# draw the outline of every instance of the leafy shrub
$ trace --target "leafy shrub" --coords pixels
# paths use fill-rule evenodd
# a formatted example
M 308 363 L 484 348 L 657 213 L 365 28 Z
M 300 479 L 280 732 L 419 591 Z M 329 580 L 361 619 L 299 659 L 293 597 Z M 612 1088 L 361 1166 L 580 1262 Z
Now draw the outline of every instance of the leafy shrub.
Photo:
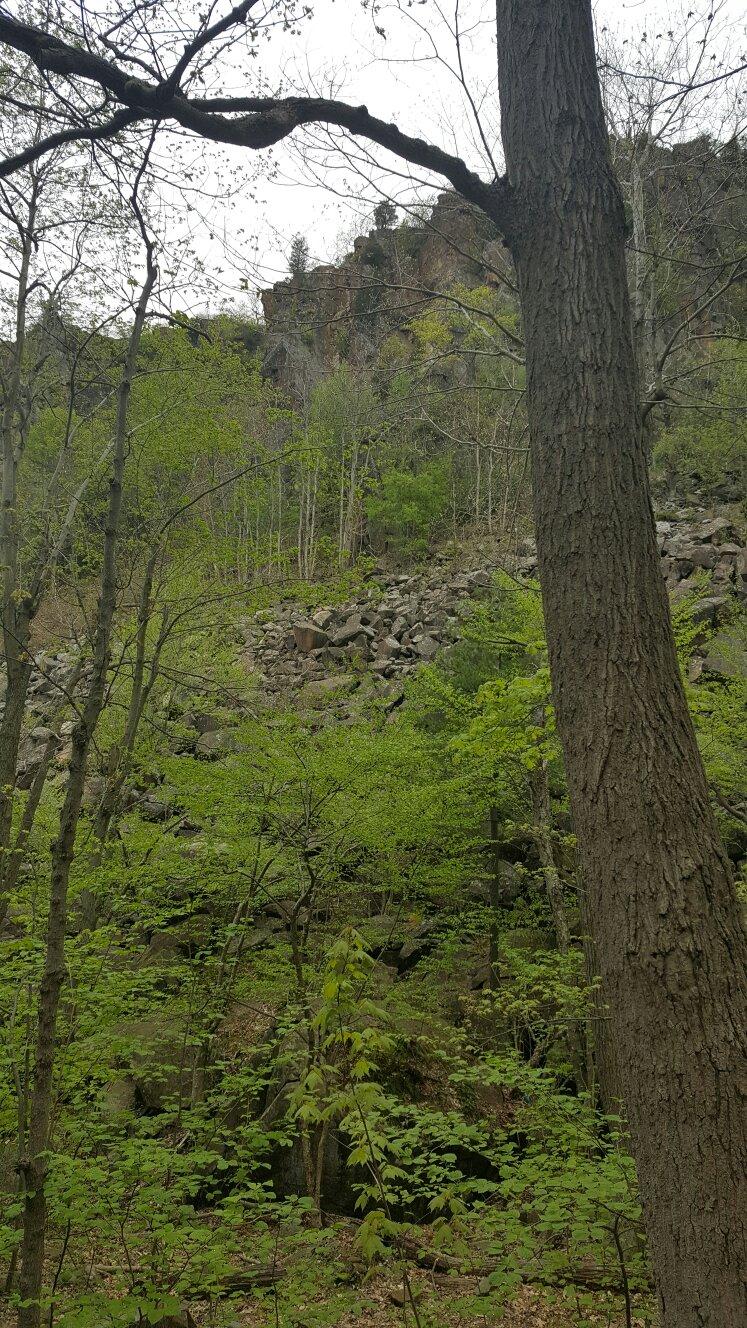
M 373 537 L 400 555 L 422 555 L 427 551 L 428 545 L 447 513 L 449 502 L 449 479 L 447 467 L 443 462 L 430 462 L 416 474 L 392 469 L 383 476 L 379 493 L 368 498 L 366 512 Z
M 722 367 L 715 387 L 708 394 L 713 403 L 723 409 L 702 415 L 686 411 L 661 436 L 653 449 L 654 476 L 667 484 L 697 481 L 711 487 L 728 483 L 744 495 L 747 491 L 747 438 L 742 411 L 747 390 L 747 359 L 741 358 L 735 363 L 731 361 Z

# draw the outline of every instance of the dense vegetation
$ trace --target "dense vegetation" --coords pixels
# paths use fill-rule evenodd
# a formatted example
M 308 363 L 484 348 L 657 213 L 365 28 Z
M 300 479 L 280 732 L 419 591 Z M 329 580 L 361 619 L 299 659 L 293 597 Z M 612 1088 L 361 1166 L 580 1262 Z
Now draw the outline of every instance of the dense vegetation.
M 607 1016 L 589 936 L 553 697 L 530 511 L 522 329 L 511 262 L 485 260 L 495 234 L 480 230 L 472 280 L 442 278 L 437 288 L 413 277 L 434 213 L 401 222 L 386 200 L 346 270 L 352 302 L 327 317 L 303 235 L 294 239 L 274 325 L 233 309 L 216 318 L 189 318 L 155 290 L 155 224 L 134 187 L 130 222 L 104 229 L 131 293 L 120 316 L 83 298 L 100 233 L 95 215 L 69 269 L 49 250 L 49 219 L 72 186 L 64 150 L 21 197 L 7 190 L 3 244 L 10 269 L 2 347 L 4 707 L 0 735 L 0 1244 L 8 1325 L 29 1306 L 21 1270 L 35 1258 L 30 1203 L 42 1250 L 42 1319 L 54 1328 L 414 1324 L 418 1328 L 497 1321 L 632 1327 L 658 1318 L 629 1133 L 606 1043 Z M 645 272 L 631 251 L 630 284 L 644 311 L 637 330 L 652 468 L 680 665 L 716 815 L 743 901 L 747 894 L 743 754 L 747 737 L 743 297 L 735 248 L 745 161 L 740 145 L 701 139 L 647 156 L 645 188 L 631 185 L 637 140 L 613 143 L 627 202 L 656 249 Z M 392 586 L 480 565 L 479 593 L 445 610 L 442 638 L 396 682 L 364 616 L 340 642 L 325 635 L 329 604 L 376 605 Z M 249 626 L 272 624 L 280 604 L 321 637 L 312 662 L 328 674 L 315 694 L 286 682 L 275 692 L 245 648 Z M 403 620 L 385 650 L 397 655 L 422 639 L 422 622 Z M 148 271 L 138 288 L 132 246 L 141 244 Z
M 334 721 L 293 709 L 254 712 L 261 700 L 211 626 L 194 622 L 165 656 L 133 757 L 128 804 L 119 805 L 104 848 L 94 833 L 103 777 L 91 778 L 71 887 L 71 926 L 55 1094 L 54 1150 L 48 1181 L 57 1323 L 77 1326 L 152 1321 L 194 1299 L 211 1304 L 209 1322 L 231 1322 L 251 1291 L 249 1323 L 334 1323 L 373 1304 L 363 1268 L 384 1266 L 387 1287 L 423 1294 L 423 1267 L 454 1272 L 451 1315 L 478 1318 L 511 1298 L 521 1282 L 549 1286 L 578 1324 L 619 1319 L 626 1287 L 638 1322 L 646 1321 L 649 1282 L 633 1168 L 617 1121 L 602 1110 L 593 1056 L 594 982 L 586 968 L 561 764 L 555 739 L 537 593 L 504 577 L 462 624 L 459 643 L 417 677 L 393 720 L 374 699 L 346 723 L 344 744 Z M 3 1127 L 9 1180 L 25 1111 L 25 1077 L 45 928 L 44 899 L 60 776 L 47 782 L 3 940 Z M 738 800 L 739 753 L 743 748 L 744 681 L 715 679 L 698 687 L 695 713 L 717 796 Z M 132 637 L 122 620 L 122 657 L 98 739 L 100 769 L 119 745 L 132 686 Z M 230 751 L 217 761 L 195 753 L 198 734 L 220 726 L 230 735 Z M 686 600 L 678 613 L 684 664 L 699 630 Z M 6 1258 L 17 1245 L 16 1203 L 8 1203 L 2 1230 Z M 419 1304 L 421 1322 L 441 1322 L 427 1298 Z M 354 1216 L 352 1250 L 335 1242 Z M 741 848 L 744 838 L 727 810 L 726 825 Z

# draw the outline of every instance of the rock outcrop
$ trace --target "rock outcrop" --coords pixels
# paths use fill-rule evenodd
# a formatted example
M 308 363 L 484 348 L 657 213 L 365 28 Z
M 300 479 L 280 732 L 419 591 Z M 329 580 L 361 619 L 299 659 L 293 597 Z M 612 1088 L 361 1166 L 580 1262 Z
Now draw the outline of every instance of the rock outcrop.
M 507 264 L 506 255 L 488 219 L 453 192 L 441 193 L 427 219 L 420 225 L 406 224 L 393 229 L 375 230 L 355 240 L 353 250 L 339 264 L 318 266 L 300 277 L 284 280 L 261 292 L 266 329 L 263 374 L 294 396 L 303 396 L 307 388 L 344 361 L 353 365 L 364 365 L 387 337 L 406 327 L 435 293 L 459 285 L 469 288 L 492 283 Z

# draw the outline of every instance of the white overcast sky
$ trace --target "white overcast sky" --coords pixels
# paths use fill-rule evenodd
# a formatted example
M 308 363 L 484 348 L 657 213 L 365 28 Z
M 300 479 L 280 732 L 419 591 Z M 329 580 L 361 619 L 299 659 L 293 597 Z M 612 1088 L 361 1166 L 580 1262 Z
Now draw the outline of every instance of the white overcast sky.
M 171 258 L 181 260 L 184 287 L 173 303 L 193 308 L 251 307 L 258 288 L 285 277 L 290 239 L 300 231 L 307 236 L 313 263 L 333 260 L 349 247 L 347 241 L 370 225 L 370 214 L 380 190 L 406 203 L 415 199 L 420 182 L 378 149 L 347 140 L 348 157 L 334 148 L 322 131 L 311 131 L 303 138 L 294 136 L 268 154 L 184 144 L 181 149 L 188 158 L 195 150 L 208 188 L 194 193 L 172 192 L 169 216 L 163 219 Z M 222 85 L 233 92 L 256 93 L 263 85 L 275 92 L 284 78 L 287 89 L 300 87 L 368 106 L 371 112 L 457 152 L 487 174 L 486 154 L 461 87 L 443 62 L 454 63 L 455 46 L 439 17 L 438 2 L 380 4 L 377 19 L 387 38 L 377 35 L 370 15 L 357 0 L 316 0 L 313 16 L 294 37 L 276 36 L 260 44 L 258 58 L 249 63 L 235 52 L 228 69 L 223 64 Z M 633 59 L 644 31 L 651 46 L 667 44 L 670 31 L 679 37 L 688 26 L 687 12 L 708 13 L 701 0 L 596 0 L 597 28 L 614 31 Z M 493 0 L 461 0 L 465 26 L 463 57 L 471 93 L 480 106 L 480 121 L 490 149 L 500 152 L 495 82 L 496 42 Z M 744 59 L 747 28 L 742 0 L 720 0 L 712 30 L 713 49 L 735 64 Z M 187 242 L 189 236 L 206 271 L 206 281 L 196 284 L 188 277 Z M 699 112 L 702 127 L 719 128 L 721 109 L 716 91 Z M 700 32 L 691 18 L 690 61 Z M 442 11 L 453 14 L 453 0 Z

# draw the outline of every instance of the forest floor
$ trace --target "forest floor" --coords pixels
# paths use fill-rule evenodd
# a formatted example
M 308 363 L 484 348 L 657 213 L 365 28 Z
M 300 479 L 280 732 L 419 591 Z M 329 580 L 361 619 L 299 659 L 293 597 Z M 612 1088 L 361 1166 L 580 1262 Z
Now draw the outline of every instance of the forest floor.
M 182 1313 L 162 1319 L 132 1320 L 132 1328 L 208 1328 L 412 1328 L 565 1328 L 650 1328 L 655 1321 L 650 1301 L 631 1304 L 631 1315 L 627 1319 L 623 1296 L 569 1286 L 557 1290 L 524 1284 L 505 1297 L 479 1294 L 485 1291 L 477 1274 L 439 1273 L 399 1259 L 364 1266 L 355 1241 L 357 1223 L 344 1219 L 321 1232 L 297 1233 L 289 1242 L 279 1234 L 272 1262 L 279 1275 L 274 1285 L 261 1290 L 237 1292 L 229 1298 L 205 1300 L 185 1296 Z M 54 1316 L 44 1321 L 58 1327 L 119 1328 L 126 1322 L 116 1315 L 118 1275 L 103 1249 L 91 1260 L 91 1246 L 87 1258 L 79 1263 L 74 1254 L 68 1269 L 69 1286 L 59 1290 Z M 80 1279 L 89 1280 L 93 1269 L 97 1291 L 109 1292 L 111 1309 L 99 1323 L 87 1312 L 69 1319 L 66 1310 L 67 1292 L 80 1292 Z M 0 1328 L 15 1328 L 15 1312 L 0 1306 Z M 252 1267 L 252 1232 L 247 1232 L 247 1267 Z M 267 1230 L 263 1238 L 254 1233 L 266 1251 Z
M 332 1328 L 353 1328 L 362 1325 L 379 1328 L 490 1328 L 499 1323 L 504 1328 L 590 1328 L 625 1328 L 625 1311 L 619 1298 L 605 1304 L 602 1296 L 594 1297 L 598 1304 L 578 1304 L 574 1297 L 552 1298 L 543 1290 L 527 1286 L 520 1288 L 510 1301 L 502 1304 L 494 1300 L 481 1313 L 475 1302 L 476 1278 L 435 1275 L 417 1270 L 408 1274 L 417 1312 L 416 1319 L 402 1277 L 388 1269 L 379 1269 L 356 1286 L 333 1290 L 325 1286 L 322 1278 L 316 1289 L 308 1287 L 293 1309 L 288 1306 L 276 1317 L 274 1297 L 269 1297 L 262 1306 L 248 1301 L 235 1309 L 235 1328 L 270 1328 L 277 1324 L 303 1328 L 324 1324 Z M 202 1328 L 213 1328 L 214 1319 L 193 1309 L 195 1324 Z M 630 1328 L 643 1328 L 646 1318 L 634 1316 Z
M 504 1328 L 580 1328 L 624 1328 L 624 1312 L 617 1313 L 607 1310 L 578 1312 L 572 1305 L 552 1305 L 535 1289 L 523 1288 L 513 1302 L 482 1315 L 463 1307 L 463 1296 L 456 1291 L 450 1294 L 442 1289 L 428 1291 L 417 1302 L 419 1321 L 415 1321 L 411 1308 L 405 1309 L 399 1302 L 401 1288 L 379 1278 L 360 1296 L 356 1305 L 348 1310 L 328 1300 L 314 1302 L 312 1318 L 303 1318 L 306 1304 L 299 1304 L 299 1314 L 292 1319 L 280 1319 L 281 1324 L 327 1324 L 332 1328 L 357 1328 L 360 1324 L 372 1328 L 419 1328 L 456 1328 L 490 1328 L 499 1323 Z M 247 1305 L 238 1312 L 235 1319 L 236 1328 L 262 1328 L 276 1322 L 273 1316 L 257 1312 L 256 1306 Z M 196 1316 L 194 1321 L 201 1328 L 212 1328 L 213 1321 Z M 643 1325 L 644 1320 L 633 1318 L 633 1328 Z
M 344 1223 L 336 1229 L 328 1258 L 316 1256 L 288 1267 L 285 1281 L 277 1285 L 277 1300 L 273 1291 L 264 1293 L 262 1300 L 245 1301 L 235 1307 L 235 1328 L 343 1328 L 369 1324 L 371 1328 L 492 1328 L 499 1323 L 504 1328 L 627 1328 L 622 1296 L 583 1292 L 571 1287 L 558 1292 L 522 1285 L 505 1300 L 497 1296 L 479 1297 L 480 1279 L 477 1275 L 444 1274 L 403 1264 L 399 1261 L 362 1268 L 351 1228 Z M 216 1320 L 192 1308 L 197 1328 L 212 1328 Z M 629 1328 L 641 1328 L 652 1321 L 642 1312 L 639 1318 L 634 1313 Z

